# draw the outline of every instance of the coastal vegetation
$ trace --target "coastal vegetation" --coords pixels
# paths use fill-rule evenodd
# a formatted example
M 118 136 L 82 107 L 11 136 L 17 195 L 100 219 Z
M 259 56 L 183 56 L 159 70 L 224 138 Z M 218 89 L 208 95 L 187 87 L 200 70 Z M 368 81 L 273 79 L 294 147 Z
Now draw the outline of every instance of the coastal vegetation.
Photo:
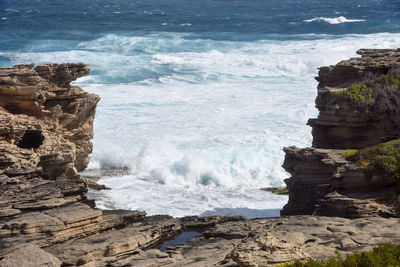
M 379 84 L 380 84 L 389 88 L 394 91 L 397 91 L 400 87 L 400 74 L 389 73 L 384 75 L 379 76 L 378 80 Z
M 353 161 L 357 163 L 364 173 L 366 178 L 370 180 L 375 176 L 381 179 L 391 179 L 396 180 L 400 185 L 400 139 L 397 139 L 386 142 L 370 147 L 358 150 L 348 150 L 341 156 L 347 160 Z
M 400 105 L 400 73 L 399 69 L 389 70 L 389 73 L 376 76 L 366 75 L 362 83 L 355 83 L 345 90 L 335 92 L 335 100 L 339 105 L 348 104 L 362 112 L 372 113 L 387 117 L 399 114 L 398 106 Z
M 287 188 L 274 188 L 271 192 L 278 195 L 288 195 L 289 193 L 289 189 Z
M 358 107 L 362 105 L 369 104 L 371 104 L 375 102 L 374 98 L 372 96 L 372 92 L 376 89 L 372 87 L 368 87 L 366 84 L 362 83 L 358 83 L 350 86 L 350 88 L 336 93 L 337 95 L 337 101 L 340 103 L 345 103 L 343 102 L 349 103 L 353 106 L 357 106 Z
M 81 180 L 86 184 L 88 188 L 96 190 L 101 190 L 110 189 L 104 185 L 99 184 L 94 181 L 90 179 L 85 178 Z
M 393 207 L 397 209 L 400 205 L 400 139 L 389 141 L 370 147 L 358 150 L 352 149 L 345 152 L 342 157 L 350 161 L 356 162 L 363 172 L 367 180 L 371 180 L 375 177 L 383 181 L 392 181 L 394 184 L 390 194 L 386 197 L 386 201 Z
M 309 259 L 305 261 L 296 260 L 291 263 L 286 263 L 275 265 L 277 267 L 356 267 L 372 267 L 370 266 L 379 267 L 396 267 L 400 266 L 400 244 L 385 243 L 374 247 L 371 251 L 363 252 L 355 252 L 347 255 L 343 258 L 338 252 L 336 257 L 332 257 L 324 260 Z
M 266 188 L 262 188 L 261 190 L 270 192 L 274 194 L 281 195 L 289 195 L 289 189 L 286 187 L 268 187 Z

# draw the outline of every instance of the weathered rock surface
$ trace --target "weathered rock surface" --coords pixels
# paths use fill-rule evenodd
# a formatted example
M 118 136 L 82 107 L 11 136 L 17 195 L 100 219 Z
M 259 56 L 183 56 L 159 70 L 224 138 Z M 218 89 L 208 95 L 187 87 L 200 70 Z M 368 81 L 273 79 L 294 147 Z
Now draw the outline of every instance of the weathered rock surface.
M 362 82 L 370 77 L 378 77 L 391 71 L 400 69 L 400 49 L 389 49 L 375 50 L 363 49 L 356 52 L 362 57 L 343 61 L 333 66 L 320 68 L 319 75 L 316 79 L 319 81 L 316 105 L 319 111 L 318 119 L 309 119 L 309 124 L 312 128 L 313 140 L 313 147 L 301 149 L 294 147 L 288 147 L 284 149 L 286 156 L 283 166 L 291 175 L 290 179 L 285 180 L 289 190 L 289 203 L 282 209 L 281 215 L 291 215 L 308 214 L 354 218 L 369 216 L 399 216 L 398 211 L 394 210 L 390 203 L 393 189 L 397 182 L 392 179 L 376 179 L 368 180 L 358 165 L 343 158 L 344 149 L 361 148 L 380 143 L 388 139 L 398 138 L 400 133 L 400 120 L 391 115 L 371 112 L 362 112 L 356 107 L 347 103 L 337 103 L 337 92 L 348 90 L 351 85 Z
M 40 65 L 32 69 L 33 65 L 23 65 L 0 69 L 0 145 L 1 152 L 0 165 L 2 169 L 12 165 L 15 168 L 31 166 L 39 166 L 43 168 L 43 174 L 51 179 L 60 176 L 62 171 L 66 177 L 75 174 L 86 167 L 89 161 L 88 155 L 92 152 L 92 145 L 90 140 L 93 136 L 93 123 L 96 105 L 99 100 L 97 95 L 87 93 L 77 86 L 70 86 L 70 82 L 88 73 L 89 69 L 84 63 L 77 64 L 50 64 Z
M 52 64 L 40 65 L 33 69 L 33 65 L 22 65 L 11 68 L 0 69 L 0 238 L 0 256 L 30 242 L 42 247 L 50 244 L 93 233 L 99 232 L 99 222 L 103 219 L 101 211 L 92 209 L 89 202 L 84 195 L 87 190 L 84 183 L 79 179 L 77 172 L 85 168 L 89 160 L 88 155 L 92 150 L 91 140 L 93 133 L 92 127 L 98 96 L 86 93 L 81 88 L 69 85 L 71 81 L 88 73 L 87 65 L 81 64 Z
M 148 223 L 146 221 L 132 224 L 121 229 L 115 229 L 99 233 L 83 238 L 71 240 L 63 243 L 47 247 L 46 250 L 59 258 L 65 265 L 80 265 L 95 261 L 101 261 L 106 265 L 124 265 L 129 262 L 132 255 L 136 254 L 142 250 L 152 248 L 161 244 L 163 240 L 175 235 L 181 231 L 181 226 L 177 219 L 168 219 L 166 220 L 158 220 Z
M 288 147 L 284 149 L 286 156 L 283 166 L 293 176 L 289 179 L 285 180 L 289 190 L 289 199 L 288 203 L 281 212 L 282 215 L 293 215 L 308 214 L 354 218 L 377 215 L 389 209 L 394 213 L 393 209 L 384 205 L 391 196 L 391 192 L 397 181 L 388 179 L 386 180 L 377 179 L 367 180 L 359 167 L 355 163 L 345 160 L 341 155 L 346 151 L 342 150 L 311 148 L 302 149 L 294 147 Z
M 129 266 L 253 266 L 272 266 L 277 263 L 311 257 L 320 259 L 329 256 L 334 256 L 337 250 L 342 254 L 355 251 L 368 250 L 377 244 L 387 242 L 398 242 L 400 238 L 399 219 L 395 218 L 386 219 L 378 217 L 374 217 L 355 219 L 350 219 L 335 217 L 303 216 L 292 216 L 288 217 L 260 219 L 253 220 L 227 221 L 219 223 L 209 228 L 201 230 L 202 236 L 190 239 L 188 243 L 182 245 L 167 247 L 164 253 L 140 253 L 129 262 Z
M 22 247 L 7 255 L 4 259 L 0 261 L 0 266 L 9 267 L 25 267 L 40 266 L 57 267 L 61 266 L 62 262 L 51 254 L 44 251 L 38 247 L 34 245 L 29 245 Z

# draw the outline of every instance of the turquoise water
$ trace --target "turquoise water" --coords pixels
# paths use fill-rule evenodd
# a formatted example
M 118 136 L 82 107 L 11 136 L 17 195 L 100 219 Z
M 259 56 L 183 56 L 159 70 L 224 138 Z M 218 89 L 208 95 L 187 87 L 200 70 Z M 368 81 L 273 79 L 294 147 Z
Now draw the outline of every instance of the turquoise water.
M 184 0 L 162 1 L 128 1 L 78 0 L 74 1 L 25 0 L 0 2 L 0 67 L 23 63 L 84 62 L 91 65 L 92 72 L 74 83 L 102 97 L 97 110 L 95 125 L 94 150 L 89 168 L 93 174 L 108 168 L 125 168 L 129 170 L 122 175 L 109 175 L 98 181 L 114 189 L 96 196 L 99 207 L 108 208 L 141 209 L 151 214 L 165 213 L 177 216 L 203 214 L 245 213 L 245 209 L 253 211 L 276 210 L 282 207 L 288 199 L 284 196 L 275 196 L 258 188 L 269 186 L 280 186 L 288 175 L 281 167 L 284 156 L 282 148 L 289 145 L 307 146 L 311 144 L 310 128 L 306 124 L 307 119 L 317 115 L 315 105 L 317 68 L 354 56 L 358 48 L 394 48 L 400 45 L 400 1 L 226 1 L 194 1 Z

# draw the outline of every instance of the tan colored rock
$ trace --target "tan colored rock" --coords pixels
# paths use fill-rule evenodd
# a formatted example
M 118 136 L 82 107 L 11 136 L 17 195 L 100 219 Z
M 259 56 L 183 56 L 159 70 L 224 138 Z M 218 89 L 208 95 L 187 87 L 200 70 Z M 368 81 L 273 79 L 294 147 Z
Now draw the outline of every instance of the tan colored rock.
M 146 214 L 145 212 L 139 211 L 116 210 L 106 210 L 102 212 L 103 214 L 103 218 L 101 222 L 100 223 L 100 227 L 102 231 L 104 230 L 108 230 L 114 228 L 124 227 L 133 223 L 142 222 Z
M 181 231 L 181 226 L 178 219 L 168 219 L 166 220 L 158 220 L 154 223 L 134 223 L 122 229 L 111 230 L 75 240 L 71 240 L 60 244 L 49 246 L 46 250 L 61 259 L 64 263 L 73 265 L 82 264 L 87 264 L 100 258 L 104 263 L 109 263 L 120 260 L 129 254 L 133 255 L 139 252 L 143 249 L 148 249 L 158 244 L 170 236 L 174 236 Z
M 96 105 L 99 100 L 98 96 L 84 92 L 81 88 L 68 84 L 77 78 L 87 74 L 89 70 L 86 64 L 79 63 L 77 64 L 50 64 L 40 65 L 33 69 L 33 65 L 22 65 L 11 68 L 0 69 L 0 150 L 4 150 L 0 159 L 0 166 L 5 164 L 15 166 L 42 166 L 46 176 L 53 178 L 63 175 L 68 176 L 77 174 L 77 170 L 83 170 L 87 165 L 89 160 L 88 155 L 93 150 L 90 140 L 93 136 L 93 123 Z
M 377 244 L 388 242 L 400 242 L 399 218 L 387 218 L 373 217 L 354 219 L 349 219 L 337 217 L 309 216 L 295 216 L 238 221 L 230 221 L 222 222 L 201 231 L 202 235 L 191 239 L 185 244 L 167 247 L 165 251 L 171 259 L 166 259 L 174 262 L 165 266 L 273 266 L 277 263 L 290 261 L 296 258 L 300 259 L 310 257 L 321 259 L 331 256 L 335 256 L 337 251 L 342 254 L 357 251 L 369 250 Z M 140 258 L 130 261 L 130 266 L 141 266 L 136 263 L 147 263 L 149 267 L 157 258 L 149 256 L 148 261 L 144 261 Z
M 151 249 L 144 251 L 140 251 L 139 253 L 125 259 L 122 259 L 112 263 L 113 266 L 135 266 L 148 267 L 165 266 L 172 265 L 176 264 L 175 259 L 169 256 L 169 254 L 161 251 L 157 249 Z M 175 258 L 178 259 L 178 257 Z
M 11 253 L 6 255 L 0 262 L 0 266 L 5 267 L 27 267 L 38 266 L 57 267 L 61 266 L 61 261 L 52 255 L 46 252 L 38 247 L 34 245 L 28 245 L 20 248 Z
M 292 261 L 296 259 L 304 259 L 311 256 L 299 246 L 289 243 L 285 240 L 280 240 L 269 233 L 264 233 L 259 231 L 242 240 L 232 252 L 231 257 L 240 267 L 248 266 L 248 267 L 252 266 L 256 267 L 261 266 L 267 266 L 279 263 Z

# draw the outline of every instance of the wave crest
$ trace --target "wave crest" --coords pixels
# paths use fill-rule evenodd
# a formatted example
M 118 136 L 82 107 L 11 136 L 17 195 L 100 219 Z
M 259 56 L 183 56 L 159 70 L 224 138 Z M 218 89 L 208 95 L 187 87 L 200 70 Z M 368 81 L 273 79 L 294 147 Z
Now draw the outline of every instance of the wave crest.
M 330 24 L 338 24 L 345 23 L 362 22 L 366 20 L 364 19 L 347 19 L 347 18 L 343 16 L 338 16 L 340 17 L 332 18 L 322 17 L 318 17 L 306 20 L 303 21 L 307 23 L 308 23 L 316 21 L 322 21 L 326 22 Z

